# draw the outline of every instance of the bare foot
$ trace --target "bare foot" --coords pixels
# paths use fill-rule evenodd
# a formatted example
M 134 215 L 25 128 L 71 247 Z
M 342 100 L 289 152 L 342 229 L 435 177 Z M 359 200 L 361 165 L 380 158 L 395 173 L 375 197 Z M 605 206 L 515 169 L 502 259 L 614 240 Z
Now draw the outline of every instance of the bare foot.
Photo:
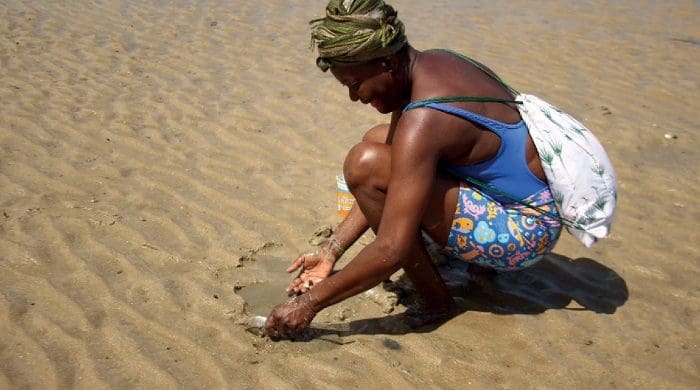
M 434 324 L 441 324 L 456 316 L 461 312 L 458 306 L 454 302 L 446 307 L 438 309 L 428 307 L 424 305 L 410 307 L 404 314 L 405 318 L 405 324 L 412 329 L 415 329 Z

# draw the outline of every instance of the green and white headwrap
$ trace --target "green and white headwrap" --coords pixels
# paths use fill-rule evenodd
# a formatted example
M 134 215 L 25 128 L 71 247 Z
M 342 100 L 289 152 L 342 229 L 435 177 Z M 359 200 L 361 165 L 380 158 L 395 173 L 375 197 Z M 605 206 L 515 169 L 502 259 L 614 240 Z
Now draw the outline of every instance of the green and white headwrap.
M 326 71 L 332 66 L 352 65 L 369 61 L 396 53 L 407 44 L 403 23 L 397 18 L 397 12 L 392 7 L 381 0 L 330 0 L 326 8 L 326 17 L 310 21 L 312 28 L 311 37 L 312 45 L 315 45 L 318 51 L 317 65 L 321 70 Z

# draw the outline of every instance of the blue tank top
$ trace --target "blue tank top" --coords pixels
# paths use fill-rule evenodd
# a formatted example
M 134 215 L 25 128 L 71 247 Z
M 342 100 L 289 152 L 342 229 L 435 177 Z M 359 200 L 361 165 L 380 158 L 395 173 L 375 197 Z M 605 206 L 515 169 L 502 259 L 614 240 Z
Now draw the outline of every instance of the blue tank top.
M 519 200 L 523 200 L 549 186 L 531 172 L 526 161 L 526 143 L 528 135 L 528 129 L 523 120 L 515 124 L 508 124 L 450 105 L 439 103 L 428 103 L 420 106 L 438 110 L 464 119 L 484 127 L 499 136 L 501 142 L 497 153 L 492 159 L 474 164 L 457 166 L 446 164 L 440 164 L 440 167 L 454 175 L 461 177 L 467 176 L 485 183 Z M 506 204 L 515 202 L 514 200 L 486 188 L 481 189 L 498 201 Z M 416 107 L 415 102 L 405 108 L 404 112 Z

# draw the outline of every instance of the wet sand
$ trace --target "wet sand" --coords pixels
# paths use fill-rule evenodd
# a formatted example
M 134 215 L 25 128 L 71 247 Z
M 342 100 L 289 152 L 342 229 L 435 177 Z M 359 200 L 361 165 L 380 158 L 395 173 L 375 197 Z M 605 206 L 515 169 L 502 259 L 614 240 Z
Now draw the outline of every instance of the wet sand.
M 309 46 L 308 20 L 321 15 L 325 2 L 235 2 L 178 3 L 121 1 L 0 3 L 0 261 L 0 388 L 483 388 L 698 388 L 700 384 L 700 260 L 696 195 L 700 193 L 698 141 L 700 85 L 700 7 L 693 1 L 548 1 L 536 4 L 524 1 L 394 1 L 412 44 L 419 49 L 442 47 L 459 50 L 487 64 L 517 89 L 543 97 L 583 121 L 606 146 L 619 178 L 619 209 L 611 237 L 587 249 L 565 234 L 551 256 L 530 270 L 467 284 L 457 264 L 442 267 L 464 312 L 439 326 L 412 332 L 404 325 L 411 295 L 400 298 L 380 287 L 323 311 L 315 320 L 323 335 L 309 342 L 273 342 L 245 331 L 251 315 L 265 315 L 275 303 L 284 301 L 285 265 L 308 246 L 316 228 L 335 225 L 335 176 L 341 169 L 345 152 L 372 124 L 388 121 L 368 107 L 350 103 L 342 86 L 316 68 Z

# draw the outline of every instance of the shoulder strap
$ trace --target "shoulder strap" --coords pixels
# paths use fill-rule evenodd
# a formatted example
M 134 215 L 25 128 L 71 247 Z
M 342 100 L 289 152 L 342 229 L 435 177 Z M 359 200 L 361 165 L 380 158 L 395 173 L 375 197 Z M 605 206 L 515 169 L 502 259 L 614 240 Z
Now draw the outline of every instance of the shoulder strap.
M 519 100 L 499 98 L 489 97 L 467 96 L 452 96 L 450 97 L 441 97 L 429 98 L 412 102 L 407 105 L 402 111 L 405 112 L 418 108 L 424 107 L 430 104 L 452 102 L 492 102 L 516 104 L 522 104 L 523 102 Z
M 490 191 L 521 205 L 529 208 L 551 218 L 559 220 L 565 226 L 577 229 L 583 230 L 583 227 L 577 222 L 553 213 L 550 211 L 523 201 L 508 193 L 502 191 L 492 185 L 480 181 L 471 177 L 459 175 L 459 177 L 476 186 Z M 517 104 L 524 104 L 520 100 L 488 97 L 460 96 L 454 96 L 450 97 L 441 97 L 425 99 L 409 103 L 403 110 L 405 112 L 417 108 L 424 107 L 430 104 L 436 103 L 455 102 L 493 102 Z M 452 54 L 470 63 L 485 73 L 500 84 L 515 96 L 520 94 L 517 90 L 506 83 L 498 76 L 486 70 L 482 65 L 463 54 L 447 49 L 439 49 Z
M 529 208 L 551 218 L 559 220 L 564 226 L 580 230 L 584 230 L 584 228 L 580 223 L 539 207 L 521 200 L 508 193 L 502 191 L 492 185 L 483 182 L 468 176 L 459 175 L 460 178 L 476 186 L 504 197 L 516 203 Z
M 415 101 L 410 103 L 404 108 L 403 113 L 414 109 L 424 107 L 430 104 L 436 103 L 457 102 L 491 102 L 517 104 L 522 104 L 522 101 L 511 99 L 507 99 L 491 97 L 467 96 L 453 96 L 449 97 L 441 97 L 431 98 Z M 482 65 L 463 54 L 447 49 L 438 49 L 454 55 L 468 62 L 476 67 L 493 79 L 499 83 L 511 93 L 515 96 L 519 95 L 519 92 L 504 82 L 501 78 L 485 69 Z
M 448 49 L 437 49 L 456 56 L 468 62 L 479 69 L 500 84 L 515 96 L 519 95 L 519 91 L 509 85 L 503 81 L 500 77 L 493 73 L 489 71 L 481 64 L 467 56 L 458 52 Z

